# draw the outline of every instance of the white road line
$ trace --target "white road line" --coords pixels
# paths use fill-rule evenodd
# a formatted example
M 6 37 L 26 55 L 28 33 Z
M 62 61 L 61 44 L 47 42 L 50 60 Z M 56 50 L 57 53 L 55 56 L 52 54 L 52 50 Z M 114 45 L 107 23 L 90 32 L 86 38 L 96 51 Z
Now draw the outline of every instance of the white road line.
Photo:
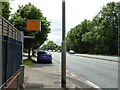
M 57 62 L 53 61 L 54 63 L 60 67 L 61 65 L 60 66 Z
M 86 82 L 93 86 L 95 88 L 101 88 L 91 82 L 87 80 Z
M 68 72 L 67 68 L 66 71 L 67 72 Z
M 99 88 L 100 90 L 100 87 L 99 87 L 93 83 L 88 80 L 85 80 L 86 82 L 95 88 Z M 54 63 L 61 67 L 62 66 L 57 63 L 58 62 L 53 61 Z M 74 77 L 76 76 L 72 73 L 70 74 Z M 70 72 L 67 70 L 66 68 L 66 72 Z M 80 81 L 81 81 L 81 80 L 80 79 Z
M 72 73 L 70 74 L 74 77 L 76 76 Z
M 60 67 L 61 67 L 61 65 L 57 65 Z
M 60 67 L 62 66 L 57 63 L 58 62 L 53 61 L 54 63 Z M 72 73 L 70 74 L 74 77 L 76 76 Z M 66 68 L 66 72 L 70 72 L 67 70 Z

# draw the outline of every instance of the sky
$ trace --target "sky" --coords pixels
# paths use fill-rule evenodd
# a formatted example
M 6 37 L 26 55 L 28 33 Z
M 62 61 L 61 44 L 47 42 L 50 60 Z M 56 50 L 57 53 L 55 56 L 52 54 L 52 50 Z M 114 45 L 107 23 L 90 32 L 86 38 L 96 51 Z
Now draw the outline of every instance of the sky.
M 51 40 L 55 42 L 56 44 L 61 45 L 62 39 L 62 0 L 8 0 L 10 1 L 10 5 L 12 8 L 12 13 L 13 13 L 18 9 L 18 5 L 24 5 L 29 3 L 30 2 L 35 6 L 42 11 L 43 15 L 47 18 L 47 20 L 51 22 L 51 33 L 48 34 L 48 40 Z M 102 9 L 103 5 L 105 5 L 109 2 L 115 1 L 113 2 L 119 2 L 119 0 L 65 0 L 66 6 L 66 34 L 67 36 L 67 32 L 71 30 L 70 29 L 81 23 L 84 19 L 92 20 L 95 15 L 98 14 L 101 9 Z

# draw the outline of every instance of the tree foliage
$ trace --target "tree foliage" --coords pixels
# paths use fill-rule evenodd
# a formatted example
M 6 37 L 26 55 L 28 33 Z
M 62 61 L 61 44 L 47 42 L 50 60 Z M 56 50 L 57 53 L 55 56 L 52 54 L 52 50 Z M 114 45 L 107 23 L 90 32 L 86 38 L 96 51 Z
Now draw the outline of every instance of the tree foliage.
M 103 6 L 99 13 L 94 17 L 92 21 L 89 21 L 88 19 L 89 24 L 83 24 L 83 22 L 87 21 L 85 20 L 80 24 L 79 24 L 73 28 L 68 32 L 66 40 L 67 42 L 67 50 L 72 49 L 76 51 L 76 52 L 83 53 L 83 52 L 86 53 L 104 54 L 116 55 L 117 54 L 118 42 L 117 37 L 118 39 L 118 21 L 120 21 L 120 18 L 118 18 L 118 12 L 120 12 L 118 8 L 120 8 L 120 4 L 118 3 L 112 2 L 108 2 L 106 6 Z M 80 28 L 77 28 L 78 27 Z
M 61 47 L 52 41 L 48 41 L 48 43 L 43 45 L 42 48 L 44 50 L 51 50 L 54 51 L 52 50 L 58 51 L 56 50 L 61 50 Z
M 1 2 L 1 6 L 0 7 L 2 7 L 2 16 L 6 19 L 8 20 L 11 12 L 10 9 L 11 11 L 10 3 L 8 2 Z
M 92 27 L 91 22 L 90 21 L 85 19 L 85 20 L 80 23 L 82 24 L 79 24 L 73 28 L 69 31 L 66 38 L 67 44 L 67 50 L 69 51 L 71 49 L 75 51 L 76 52 L 83 53 L 87 52 L 86 51 L 88 46 L 87 43 L 82 41 L 82 35 L 83 35 L 88 32 L 89 32 Z M 84 49 L 85 47 L 86 49 Z
M 29 48 L 29 46 L 30 45 L 31 45 L 30 47 L 33 48 L 39 48 L 39 46 L 40 46 L 45 42 L 43 41 L 47 40 L 48 33 L 50 33 L 50 29 L 49 25 L 50 27 L 50 23 L 51 22 L 47 21 L 47 18 L 43 16 L 43 14 L 40 9 L 36 9 L 38 8 L 36 7 L 30 3 L 26 4 L 25 6 L 21 5 L 23 6 L 19 6 L 19 8 L 12 16 L 10 20 L 18 30 L 23 31 L 24 31 L 24 35 L 27 36 L 35 36 L 35 39 L 24 39 L 24 46 L 25 48 Z M 30 19 L 36 19 L 41 21 L 41 31 L 27 31 L 26 28 L 27 20 Z

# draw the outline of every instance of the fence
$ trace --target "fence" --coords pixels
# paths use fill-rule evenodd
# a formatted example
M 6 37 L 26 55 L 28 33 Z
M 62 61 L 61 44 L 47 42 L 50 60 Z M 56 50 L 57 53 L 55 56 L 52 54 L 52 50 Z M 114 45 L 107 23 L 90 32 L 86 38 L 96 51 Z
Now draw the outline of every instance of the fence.
M 0 49 L 1 47 L 0 52 L 1 56 L 0 61 L 0 67 L 1 65 L 0 71 L 1 75 L 0 73 L 0 86 L 8 82 L 14 74 L 18 71 L 19 71 L 20 67 L 20 66 L 22 63 L 22 49 L 21 34 L 16 28 L 1 16 L 0 17 Z

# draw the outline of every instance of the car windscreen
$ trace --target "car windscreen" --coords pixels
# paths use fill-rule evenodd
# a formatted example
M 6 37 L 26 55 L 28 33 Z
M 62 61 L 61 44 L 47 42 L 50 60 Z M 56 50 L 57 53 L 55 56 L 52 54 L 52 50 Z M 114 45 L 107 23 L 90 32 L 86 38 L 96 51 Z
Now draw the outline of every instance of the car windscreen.
M 38 52 L 38 55 L 44 54 L 48 54 L 45 52 Z

